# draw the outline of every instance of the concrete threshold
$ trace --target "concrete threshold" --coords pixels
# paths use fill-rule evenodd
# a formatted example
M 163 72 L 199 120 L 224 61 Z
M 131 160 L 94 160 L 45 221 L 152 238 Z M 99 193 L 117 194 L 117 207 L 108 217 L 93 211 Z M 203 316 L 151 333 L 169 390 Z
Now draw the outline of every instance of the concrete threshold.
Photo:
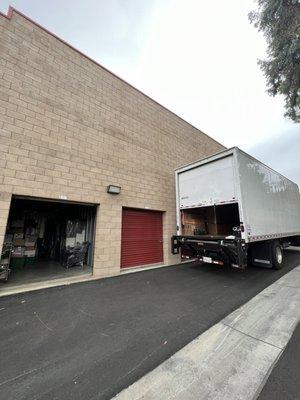
M 120 273 L 120 275 L 123 275 L 137 272 L 141 272 L 147 270 L 156 269 L 168 266 L 170 266 L 162 263 L 156 263 L 158 264 L 153 264 L 141 266 L 131 267 L 121 268 Z
M 99 277 L 96 277 L 91 274 L 92 273 L 82 274 L 82 275 L 66 277 L 35 282 L 23 284 L 19 284 L 15 286 L 10 286 L 6 288 L 4 283 L 2 286 L 0 292 L 0 297 L 2 297 L 22 293 L 44 289 L 59 286 L 69 285 L 71 284 L 83 282 L 100 279 Z
M 161 268 L 176 266 L 193 262 L 196 259 L 190 259 L 188 260 L 180 261 L 180 263 L 176 264 L 169 264 L 159 263 L 147 265 L 138 266 L 134 267 L 129 267 L 121 269 L 120 274 L 121 275 L 123 275 L 138 272 L 142 272 L 148 270 L 156 269 Z
M 113 398 L 116 400 L 209 400 L 252 400 L 257 398 L 274 366 L 284 350 L 300 318 L 300 267 L 297 267 L 260 293 L 244 305 L 232 313 L 194 340 L 152 371 Z

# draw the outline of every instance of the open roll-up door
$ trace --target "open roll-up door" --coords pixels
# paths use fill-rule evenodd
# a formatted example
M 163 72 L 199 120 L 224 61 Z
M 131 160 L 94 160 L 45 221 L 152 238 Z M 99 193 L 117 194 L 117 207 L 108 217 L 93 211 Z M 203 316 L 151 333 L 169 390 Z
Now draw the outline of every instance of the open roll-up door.
M 122 233 L 121 256 L 121 268 L 138 266 L 163 262 L 163 235 L 162 212 L 145 210 L 130 209 L 124 208 L 122 214 Z

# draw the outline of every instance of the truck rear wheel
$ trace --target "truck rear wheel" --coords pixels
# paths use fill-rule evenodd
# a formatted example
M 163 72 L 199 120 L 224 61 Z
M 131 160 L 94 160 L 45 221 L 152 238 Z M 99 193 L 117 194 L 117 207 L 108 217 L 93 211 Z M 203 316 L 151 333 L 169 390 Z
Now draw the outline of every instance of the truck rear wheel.
M 279 242 L 275 242 L 272 247 L 272 255 L 273 269 L 279 270 L 280 269 L 283 267 L 283 258 L 284 260 L 283 251 L 281 245 L 280 246 Z

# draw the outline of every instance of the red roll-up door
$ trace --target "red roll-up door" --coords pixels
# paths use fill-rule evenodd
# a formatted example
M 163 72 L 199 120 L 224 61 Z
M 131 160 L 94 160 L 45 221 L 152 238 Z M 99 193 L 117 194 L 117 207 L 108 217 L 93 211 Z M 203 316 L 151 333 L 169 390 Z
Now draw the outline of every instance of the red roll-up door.
M 163 262 L 163 245 L 162 212 L 144 210 L 128 209 L 124 208 L 122 215 L 122 233 L 121 256 L 121 268 L 131 267 L 156 263 Z

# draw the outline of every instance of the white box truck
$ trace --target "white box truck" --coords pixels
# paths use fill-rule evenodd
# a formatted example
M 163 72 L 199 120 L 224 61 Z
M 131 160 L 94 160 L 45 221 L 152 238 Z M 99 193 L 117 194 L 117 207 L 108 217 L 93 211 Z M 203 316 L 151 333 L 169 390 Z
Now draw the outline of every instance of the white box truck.
M 282 249 L 290 245 L 300 245 L 300 196 L 298 186 L 288 179 L 236 147 L 234 147 L 175 170 L 176 186 L 177 216 L 177 235 L 172 237 L 172 251 L 174 255 L 180 252 L 183 258 L 195 258 L 202 262 L 223 265 L 228 264 L 233 267 L 243 269 L 250 263 L 255 265 L 266 266 L 278 269 L 282 267 L 284 254 Z

